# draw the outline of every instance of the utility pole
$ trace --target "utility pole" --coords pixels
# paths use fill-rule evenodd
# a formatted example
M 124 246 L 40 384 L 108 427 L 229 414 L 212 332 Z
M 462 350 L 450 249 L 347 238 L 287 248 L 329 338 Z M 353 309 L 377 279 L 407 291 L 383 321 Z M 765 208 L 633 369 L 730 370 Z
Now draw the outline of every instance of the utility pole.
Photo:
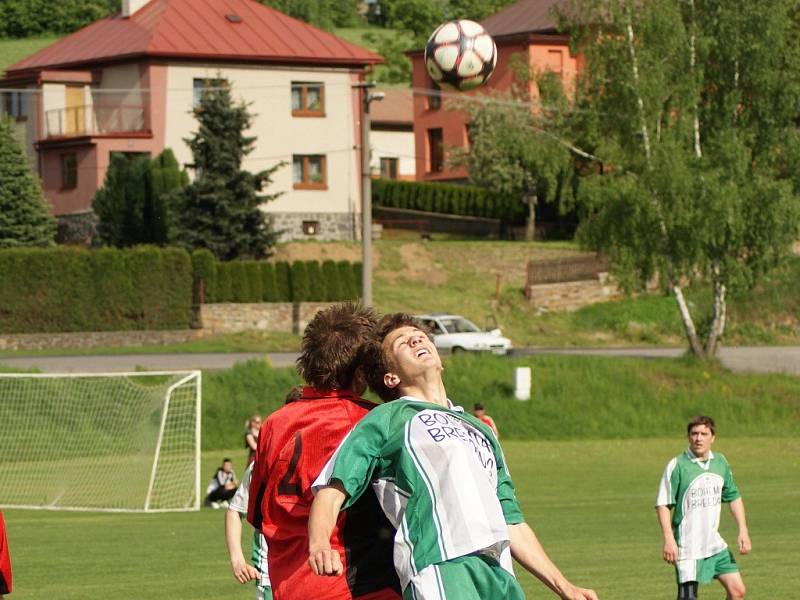
M 371 88 L 375 87 L 375 82 L 361 82 L 351 86 L 355 89 L 361 89 L 362 99 L 361 148 L 362 202 L 362 303 L 366 306 L 372 306 L 372 266 L 371 262 L 372 252 L 372 214 L 370 163 L 370 114 L 369 110 L 371 101 L 381 101 L 386 95 L 382 92 L 369 92 Z

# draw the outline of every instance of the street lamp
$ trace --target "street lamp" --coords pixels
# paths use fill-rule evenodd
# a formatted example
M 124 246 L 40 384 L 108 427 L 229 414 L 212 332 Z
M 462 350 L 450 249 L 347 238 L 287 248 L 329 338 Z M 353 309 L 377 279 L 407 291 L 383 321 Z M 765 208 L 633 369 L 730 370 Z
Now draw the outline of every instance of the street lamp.
M 369 110 L 371 101 L 382 101 L 386 95 L 382 92 L 370 92 L 369 90 L 375 87 L 375 82 L 360 82 L 351 87 L 362 90 L 363 114 L 361 128 L 361 147 L 362 153 L 361 157 L 362 191 L 362 301 L 365 306 L 372 306 L 372 267 L 371 262 L 372 248 L 372 213 L 370 163 L 370 114 Z

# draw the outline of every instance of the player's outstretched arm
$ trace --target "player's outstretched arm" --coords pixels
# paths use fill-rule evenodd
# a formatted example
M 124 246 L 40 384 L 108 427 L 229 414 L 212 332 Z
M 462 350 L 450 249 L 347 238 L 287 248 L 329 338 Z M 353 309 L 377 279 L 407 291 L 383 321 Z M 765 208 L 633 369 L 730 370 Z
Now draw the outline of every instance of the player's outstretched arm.
M 311 508 L 308 527 L 309 549 L 309 558 L 308 563 L 312 571 L 317 575 L 340 575 L 344 572 L 339 553 L 331 548 L 330 540 L 341 507 L 346 499 L 346 495 L 340 482 L 334 480 L 330 486 L 323 488 L 317 493 Z
M 752 548 L 747 525 L 744 505 L 743 501 L 740 497 L 730 503 L 730 510 L 737 524 L 739 532 L 737 542 L 739 550 L 742 555 L 748 554 Z
M 568 581 L 547 555 L 535 534 L 525 522 L 509 526 L 512 556 L 522 566 L 541 581 L 563 600 L 598 600 L 597 594 L 591 589 L 578 588 Z
M 675 564 L 678 557 L 678 549 L 671 526 L 671 510 L 666 506 L 656 506 L 658 520 L 661 528 L 664 541 L 663 552 L 663 559 L 670 564 Z
M 246 562 L 243 553 L 241 545 L 241 535 L 242 531 L 241 518 L 238 512 L 231 510 L 225 510 L 225 537 L 234 578 L 241 583 L 245 583 L 257 579 L 259 574 L 256 568 Z

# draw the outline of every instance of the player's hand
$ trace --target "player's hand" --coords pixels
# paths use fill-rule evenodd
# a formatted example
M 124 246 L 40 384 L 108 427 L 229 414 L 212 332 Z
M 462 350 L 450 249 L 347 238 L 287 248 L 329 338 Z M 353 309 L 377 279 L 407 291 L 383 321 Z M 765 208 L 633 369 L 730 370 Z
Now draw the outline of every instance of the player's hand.
M 752 547 L 748 532 L 744 531 L 739 533 L 737 541 L 739 550 L 742 555 L 748 554 L 751 551 Z
M 678 555 L 678 548 L 676 542 L 672 540 L 665 541 L 663 549 L 663 559 L 668 563 L 673 565 L 676 563 Z
M 233 574 L 236 580 L 243 584 L 254 580 L 258 579 L 259 574 L 256 568 L 243 560 L 238 560 L 231 563 Z
M 308 563 L 312 571 L 317 575 L 333 575 L 338 576 L 343 573 L 343 566 L 338 552 L 328 546 L 323 548 L 310 549 Z
M 560 596 L 563 600 L 598 600 L 598 597 L 594 590 L 575 587 L 577 586 L 570 585 L 567 589 L 562 592 Z

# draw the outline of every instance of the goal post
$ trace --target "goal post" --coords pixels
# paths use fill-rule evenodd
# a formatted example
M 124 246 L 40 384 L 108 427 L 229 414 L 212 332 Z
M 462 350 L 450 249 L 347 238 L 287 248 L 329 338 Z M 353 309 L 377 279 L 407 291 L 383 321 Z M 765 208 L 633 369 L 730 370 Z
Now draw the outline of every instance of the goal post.
M 199 511 L 201 502 L 200 471 L 201 371 L 169 372 L 32 374 L 0 372 L 0 507 L 11 508 L 129 512 Z

